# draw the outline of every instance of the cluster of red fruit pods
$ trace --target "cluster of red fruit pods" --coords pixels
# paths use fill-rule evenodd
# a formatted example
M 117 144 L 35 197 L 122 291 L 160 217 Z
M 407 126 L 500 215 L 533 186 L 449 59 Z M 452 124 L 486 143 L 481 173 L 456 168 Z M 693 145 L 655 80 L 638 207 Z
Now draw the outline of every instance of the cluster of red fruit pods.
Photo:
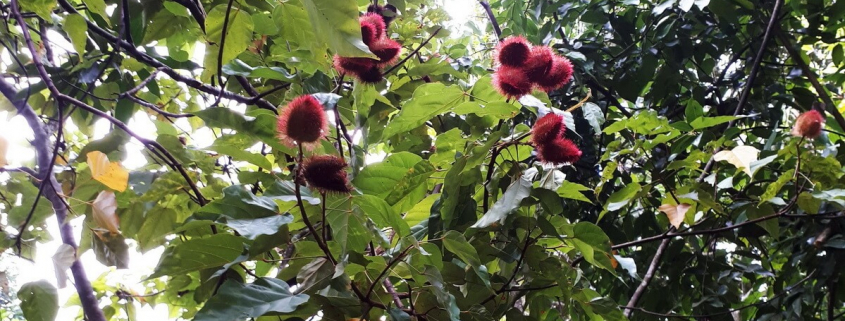
M 517 99 L 530 93 L 534 87 L 547 93 L 562 87 L 571 81 L 573 74 L 573 65 L 567 58 L 555 54 L 553 50 L 546 46 L 533 46 L 522 36 L 512 36 L 500 42 L 497 48 L 496 59 L 499 65 L 494 77 L 494 85 L 499 92 L 510 99 Z
M 582 153 L 572 141 L 564 137 L 565 129 L 566 131 L 564 120 L 562 115 L 550 112 L 536 122 L 532 130 L 531 141 L 537 151 L 538 159 L 542 162 L 552 164 L 569 164 L 577 162 L 580 158 Z
M 387 37 L 386 29 L 393 16 L 382 15 L 385 8 L 378 8 L 379 10 L 372 10 L 359 18 L 363 42 L 378 59 L 362 57 L 342 57 L 335 54 L 334 61 L 334 66 L 340 73 L 352 75 L 363 83 L 379 83 L 383 78 L 382 68 L 395 63 L 398 56 L 402 48 L 401 44 Z
M 328 130 L 328 121 L 322 104 L 311 95 L 303 95 L 292 100 L 282 111 L 277 120 L 277 128 L 278 136 L 283 144 L 293 147 L 300 146 L 309 150 L 313 149 L 320 141 Z M 348 193 L 352 191 L 345 169 L 347 165 L 343 158 L 331 155 L 316 155 L 310 157 L 301 163 L 301 171 L 298 176 L 305 179 L 309 186 L 323 193 Z

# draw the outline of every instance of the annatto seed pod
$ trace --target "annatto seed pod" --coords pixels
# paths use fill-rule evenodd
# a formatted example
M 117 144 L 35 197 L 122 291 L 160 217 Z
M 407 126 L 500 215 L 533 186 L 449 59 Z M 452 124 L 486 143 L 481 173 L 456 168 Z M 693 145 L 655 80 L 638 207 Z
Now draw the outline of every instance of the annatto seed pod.
M 309 149 L 317 144 L 322 137 L 324 132 L 328 131 L 328 125 L 326 115 L 320 102 L 310 95 L 304 95 L 296 98 L 289 103 L 282 111 L 278 118 L 277 124 L 278 136 L 282 143 L 294 148 L 298 142 Z
M 335 68 L 338 72 L 346 74 L 355 74 L 364 72 L 372 68 L 376 65 L 377 61 L 373 59 L 368 58 L 346 57 L 341 57 L 335 54 L 333 62 Z
M 803 137 L 813 139 L 820 135 L 824 125 L 825 119 L 819 111 L 815 110 L 811 110 L 799 115 L 791 132 L 792 136 Z
M 581 158 L 582 153 L 574 143 L 570 140 L 562 137 L 559 137 L 551 142 L 536 146 L 538 159 L 542 162 L 550 164 L 571 164 L 576 162 Z
M 345 168 L 348 166 L 345 161 L 337 156 L 327 155 L 321 155 L 319 156 L 313 156 L 309 158 L 304 162 L 303 171 L 303 175 L 309 186 L 323 193 L 341 193 L 346 194 L 351 192 L 351 188 Z
M 549 113 L 537 120 L 532 129 L 531 137 L 531 141 L 534 146 L 539 146 L 553 142 L 556 139 L 562 136 L 565 130 L 565 126 L 563 116 L 555 113 Z
M 512 67 L 524 67 L 526 63 L 531 55 L 531 45 L 523 36 L 511 36 L 500 42 L 496 50 L 496 60 L 500 65 Z
M 398 14 L 398 10 L 394 5 L 390 4 L 386 4 L 382 9 L 381 14 L 384 21 L 385 25 L 389 26 L 390 23 L 395 19 Z
M 370 46 L 370 50 L 379 58 L 379 65 L 382 66 L 393 64 L 397 59 L 402 48 L 401 44 L 393 40 L 384 38 L 378 40 Z
M 509 99 L 517 99 L 531 92 L 532 85 L 525 73 L 522 69 L 505 66 L 500 66 L 494 75 L 493 84 L 497 91 Z
M 368 69 L 361 72 L 352 73 L 352 75 L 356 77 L 360 82 L 370 84 L 380 83 L 383 79 L 383 74 L 379 68 L 375 65 L 374 65 Z
M 381 15 L 377 13 L 370 12 L 365 14 L 358 19 L 362 24 L 367 23 L 371 24 L 375 29 L 375 33 L 374 35 L 376 40 L 384 37 L 385 33 L 386 25 Z
M 553 59 L 552 67 L 548 73 L 543 77 L 539 79 L 536 83 L 539 89 L 547 93 L 562 87 L 571 81 L 573 74 L 573 66 L 569 59 L 564 57 L 556 56 Z
M 372 23 L 368 21 L 361 21 L 360 24 L 363 42 L 368 46 L 369 46 L 380 38 L 376 36 L 378 33 L 377 31 L 377 27 Z
M 525 71 L 531 83 L 536 83 L 542 79 L 551 71 L 555 54 L 549 47 L 543 46 L 536 46 L 532 48 L 531 54 L 528 60 L 525 64 Z

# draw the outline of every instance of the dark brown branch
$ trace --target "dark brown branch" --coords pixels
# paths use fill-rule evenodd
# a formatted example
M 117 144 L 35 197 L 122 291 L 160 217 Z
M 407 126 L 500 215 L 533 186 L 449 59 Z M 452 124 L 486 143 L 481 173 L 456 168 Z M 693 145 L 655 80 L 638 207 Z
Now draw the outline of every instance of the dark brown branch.
M 143 80 L 135 87 L 123 93 L 118 94 L 118 98 L 121 98 L 127 96 L 131 96 L 135 94 L 142 89 L 148 85 L 150 81 L 154 80 L 156 76 L 159 72 L 163 70 L 163 68 L 156 68 L 147 78 Z
M 479 4 L 484 8 L 487 15 L 497 36 L 497 39 L 501 40 L 502 36 L 502 31 L 496 19 L 488 1 L 479 1 Z
M 660 261 L 665 250 L 671 240 L 669 239 L 664 239 L 661 243 L 656 252 L 648 268 L 648 269 L 641 282 L 628 302 L 627 307 L 635 307 L 651 281 L 660 263 Z M 630 317 L 632 310 L 631 308 L 627 308 L 624 312 L 625 317 Z
M 430 34 L 428 38 L 423 41 L 420 45 L 405 57 L 390 68 L 384 72 L 384 75 L 388 75 L 395 70 L 400 67 L 408 60 L 416 54 L 436 36 L 442 29 L 442 27 L 440 27 Z
M 221 39 L 219 45 L 217 67 L 217 73 L 218 81 L 221 87 L 221 94 L 225 89 L 225 83 L 223 79 L 223 71 L 222 73 L 223 59 L 225 42 L 227 34 L 231 11 L 233 6 L 234 0 L 229 0 L 227 5 L 224 19 L 222 28 Z
M 818 79 L 809 66 L 803 59 L 800 52 L 794 47 L 792 42 L 778 27 L 775 32 L 784 47 L 786 48 L 792 59 L 799 67 L 804 75 L 810 81 L 817 93 L 822 99 L 825 104 L 825 110 L 833 115 L 841 129 L 845 129 L 845 117 L 841 114 L 825 88 L 820 84 Z
M 61 188 L 52 172 L 52 168 L 46 165 L 51 162 L 50 141 L 46 128 L 32 108 L 27 104 L 25 99 L 16 99 L 17 91 L 4 81 L 0 81 L 0 92 L 13 103 L 21 117 L 25 119 L 33 132 L 34 138 L 31 142 L 36 151 L 36 161 L 38 165 L 39 177 L 45 180 L 44 184 L 50 188 L 45 189 L 44 197 L 50 202 L 55 213 L 59 226 L 60 235 L 63 243 L 72 246 L 75 250 L 77 247 L 72 228 L 66 221 L 68 211 L 68 207 L 58 192 Z M 86 318 L 91 321 L 102 321 L 106 320 L 101 310 L 90 282 L 80 260 L 75 260 L 70 268 L 76 290 Z M 17 6 L 17 0 L 12 0 L 12 10 L 19 22 L 24 21 Z M 26 26 L 21 29 L 26 30 Z
M 215 95 L 241 103 L 253 105 L 263 109 L 267 109 L 275 112 L 276 109 L 274 105 L 262 99 L 254 99 L 254 97 L 247 97 L 228 91 L 222 91 L 218 88 L 207 85 L 196 79 L 183 75 L 166 65 L 145 53 L 139 51 L 134 45 L 116 37 L 92 22 L 86 19 L 89 31 L 98 35 L 114 45 L 123 49 L 125 53 L 145 64 L 154 68 L 162 68 L 163 72 L 173 79 L 183 83 L 187 86 L 204 93 Z M 59 4 L 68 12 L 78 14 L 78 11 L 71 6 L 67 0 L 58 0 Z M 246 80 L 241 84 L 247 84 L 243 87 L 248 92 L 255 92 L 255 90 Z M 239 75 L 238 80 L 241 81 Z
M 176 118 L 182 118 L 193 117 L 196 115 L 189 113 L 180 114 L 172 113 L 163 110 L 156 105 L 139 98 L 135 96 L 130 95 L 125 97 L 126 98 L 140 105 L 151 109 L 165 117 Z

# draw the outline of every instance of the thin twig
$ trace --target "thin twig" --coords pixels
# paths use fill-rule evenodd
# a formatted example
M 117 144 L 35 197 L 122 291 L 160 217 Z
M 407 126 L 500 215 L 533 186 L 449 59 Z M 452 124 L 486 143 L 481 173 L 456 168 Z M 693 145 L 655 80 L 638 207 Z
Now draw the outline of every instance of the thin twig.
M 495 33 L 496 33 L 497 39 L 501 40 L 502 36 L 502 31 L 494 14 L 490 5 L 487 1 L 479 1 L 479 4 L 484 8 L 487 15 L 491 23 Z
M 384 75 L 388 75 L 395 70 L 400 67 L 409 59 L 419 52 L 423 47 L 429 43 L 431 39 L 437 35 L 442 29 L 440 26 L 439 28 L 432 32 L 427 39 L 426 39 L 415 49 L 405 57 L 398 62 L 393 66 L 384 72 Z

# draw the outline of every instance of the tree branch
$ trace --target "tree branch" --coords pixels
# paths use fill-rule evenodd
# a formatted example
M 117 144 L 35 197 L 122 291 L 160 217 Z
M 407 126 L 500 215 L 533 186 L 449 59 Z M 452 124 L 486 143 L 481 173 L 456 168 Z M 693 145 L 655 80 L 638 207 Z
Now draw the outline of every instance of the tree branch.
M 502 31 L 496 19 L 488 1 L 479 1 L 479 4 L 484 8 L 487 15 L 497 36 L 497 39 L 501 40 L 502 36 Z
M 632 311 L 631 307 L 635 307 L 651 281 L 656 271 L 665 250 L 671 240 L 667 238 L 662 241 L 655 254 L 649 266 L 649 267 L 640 284 L 630 299 L 624 312 L 625 318 L 630 317 Z
M 432 32 L 430 36 L 426 39 L 415 49 L 405 57 L 390 68 L 384 72 L 384 75 L 388 75 L 399 67 L 401 67 L 405 62 L 416 54 L 436 36 L 442 29 L 442 27 L 440 27 L 433 32 Z

